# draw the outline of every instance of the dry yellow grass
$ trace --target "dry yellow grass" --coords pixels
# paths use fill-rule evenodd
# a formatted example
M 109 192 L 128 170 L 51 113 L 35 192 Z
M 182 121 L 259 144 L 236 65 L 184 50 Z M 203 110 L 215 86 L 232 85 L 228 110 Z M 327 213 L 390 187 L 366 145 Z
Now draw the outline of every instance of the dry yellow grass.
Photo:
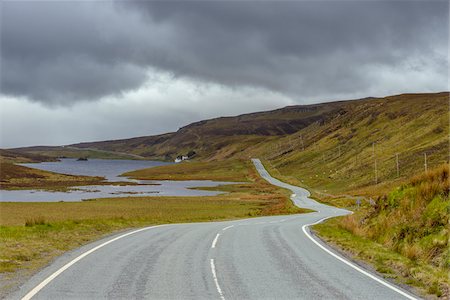
M 364 252 L 364 257 L 370 261 L 374 261 L 382 269 L 389 265 L 390 273 L 395 274 L 403 281 L 420 287 L 429 293 L 445 297 L 450 297 L 450 281 L 448 277 L 448 271 L 450 267 L 450 254 L 449 245 L 450 233 L 449 220 L 450 204 L 449 193 L 450 189 L 449 180 L 449 164 L 445 164 L 413 177 L 409 182 L 378 199 L 374 207 L 361 209 L 354 214 L 317 226 L 320 235 L 342 247 L 347 247 L 350 251 L 359 255 Z M 358 239 L 364 240 L 368 243 L 376 244 L 386 249 L 383 253 L 376 253 L 361 243 L 357 243 Z M 393 263 L 389 251 L 397 254 L 405 258 L 401 263 Z M 374 258 L 378 256 L 378 261 Z

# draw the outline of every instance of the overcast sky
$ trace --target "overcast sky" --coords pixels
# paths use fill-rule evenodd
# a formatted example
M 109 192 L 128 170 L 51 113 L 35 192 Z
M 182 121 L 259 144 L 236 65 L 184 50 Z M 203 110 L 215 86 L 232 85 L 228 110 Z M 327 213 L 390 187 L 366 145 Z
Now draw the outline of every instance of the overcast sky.
M 1 127 L 0 148 L 33 145 L 56 145 L 157 134 L 173 131 L 191 122 L 207 118 L 272 109 L 290 105 L 413 92 L 434 92 L 448 90 L 449 5 L 446 1 L 334 1 L 127 1 L 119 2 L 97 1 L 0 1 L 1 72 L 0 77 Z

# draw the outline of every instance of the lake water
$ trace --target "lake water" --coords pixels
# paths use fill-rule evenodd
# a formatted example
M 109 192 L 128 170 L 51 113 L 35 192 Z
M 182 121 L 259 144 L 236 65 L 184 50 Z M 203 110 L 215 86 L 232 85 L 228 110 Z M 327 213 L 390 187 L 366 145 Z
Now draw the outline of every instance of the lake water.
M 103 176 L 109 181 L 126 181 L 131 180 L 125 177 L 118 177 L 123 173 L 135 170 L 170 164 L 173 163 L 154 161 L 132 160 L 119 160 L 97 159 L 90 159 L 87 161 L 79 161 L 76 159 L 63 159 L 59 162 L 49 162 L 21 164 L 21 165 L 33 168 L 65 174 L 93 176 Z
M 139 183 L 141 185 L 126 185 L 122 186 L 112 185 L 100 185 L 76 187 L 72 190 L 68 192 L 53 192 L 41 190 L 0 190 L 0 202 L 44 202 L 77 201 L 98 198 L 125 197 L 150 196 L 212 196 L 223 193 L 216 191 L 206 191 L 189 189 L 195 187 L 213 187 L 225 184 L 233 184 L 230 182 L 220 182 L 203 180 L 183 181 L 142 181 L 132 180 L 125 177 L 119 177 L 120 174 L 134 170 L 170 164 L 165 162 L 149 161 L 125 160 L 109 160 L 93 159 L 86 161 L 78 161 L 75 159 L 64 159 L 60 162 L 47 162 L 35 164 L 21 164 L 33 168 L 67 174 L 76 175 L 103 176 L 109 181 L 131 181 Z

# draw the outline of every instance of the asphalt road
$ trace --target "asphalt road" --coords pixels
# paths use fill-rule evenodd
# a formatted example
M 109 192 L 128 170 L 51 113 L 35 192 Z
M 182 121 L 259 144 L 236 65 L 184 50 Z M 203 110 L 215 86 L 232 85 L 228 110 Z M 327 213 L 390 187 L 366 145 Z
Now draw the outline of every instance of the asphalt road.
M 318 212 L 299 215 L 264 217 L 235 221 L 169 225 L 145 228 L 99 241 L 65 255 L 31 279 L 12 298 L 17 299 L 166 299 L 397 299 L 415 299 L 412 295 L 345 260 L 309 235 L 308 225 L 329 217 L 347 214 L 348 211 L 320 204 L 308 198 L 309 192 L 304 189 L 286 184 L 270 177 L 258 159 L 253 161 L 261 176 L 273 184 L 290 189 L 293 193 L 292 199 L 297 206 L 314 209 Z

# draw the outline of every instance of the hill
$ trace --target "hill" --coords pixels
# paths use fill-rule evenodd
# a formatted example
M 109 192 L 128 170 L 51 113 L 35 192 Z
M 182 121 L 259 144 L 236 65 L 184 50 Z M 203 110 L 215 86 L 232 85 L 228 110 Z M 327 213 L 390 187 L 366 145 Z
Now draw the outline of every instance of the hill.
M 375 186 L 379 194 L 424 169 L 426 155 L 428 168 L 448 161 L 448 148 L 449 92 L 428 94 L 405 94 L 380 98 L 373 98 L 308 105 L 291 106 L 271 111 L 246 114 L 234 117 L 225 117 L 197 122 L 181 128 L 176 132 L 161 135 L 109 141 L 81 143 L 55 149 L 29 148 L 14 149 L 21 152 L 50 155 L 55 154 L 61 155 L 82 149 L 88 151 L 98 151 L 112 155 L 120 153 L 142 157 L 148 159 L 171 160 L 190 151 L 196 151 L 195 160 L 209 161 L 240 158 L 245 159 L 254 156 L 261 157 L 276 174 L 293 183 L 303 185 L 322 193 L 336 194 L 350 191 L 354 194 L 371 195 Z
M 53 157 L 46 156 L 41 154 L 31 153 L 33 152 L 15 151 L 3 149 L 0 149 L 0 161 L 3 162 L 25 163 L 31 163 L 49 161 L 55 161 L 57 160 Z
M 352 191 L 353 194 L 368 195 L 380 195 L 415 174 L 419 173 L 425 169 L 448 162 L 449 154 L 449 101 L 449 93 L 439 93 L 435 94 L 407 94 L 366 101 L 358 101 L 346 106 L 338 116 L 323 124 L 313 124 L 292 135 L 280 138 L 270 145 L 271 149 L 258 148 L 258 155 L 265 158 L 272 168 L 287 181 L 306 186 L 313 189 L 320 189 L 322 193 L 330 193 L 334 194 Z
M 33 147 L 16 148 L 12 149 L 17 157 L 25 156 L 36 157 L 40 156 L 41 158 L 31 162 L 36 162 L 50 160 L 56 160 L 62 158 L 77 158 L 84 157 L 100 159 L 146 159 L 146 158 L 135 154 L 109 151 L 105 150 L 89 148 L 85 147 L 84 148 L 80 148 L 69 146 L 31 146 Z M 29 162 L 27 161 L 23 161 L 19 159 L 15 162 Z M 0 157 L 3 156 L 0 152 Z M 13 152 L 8 150 L 6 151 Z
M 71 147 L 107 150 L 110 151 L 131 153 L 153 159 L 172 160 L 179 155 L 186 154 L 192 150 L 196 152 L 200 158 L 207 159 L 219 158 L 223 152 L 226 159 L 237 155 L 233 148 L 243 149 L 255 143 L 264 142 L 268 138 L 289 135 L 315 122 L 324 122 L 339 110 L 339 105 L 335 103 L 327 105 L 318 105 L 287 107 L 279 110 L 241 115 L 236 117 L 225 117 L 197 122 L 180 128 L 177 132 L 147 137 L 140 137 L 129 139 L 75 144 Z

